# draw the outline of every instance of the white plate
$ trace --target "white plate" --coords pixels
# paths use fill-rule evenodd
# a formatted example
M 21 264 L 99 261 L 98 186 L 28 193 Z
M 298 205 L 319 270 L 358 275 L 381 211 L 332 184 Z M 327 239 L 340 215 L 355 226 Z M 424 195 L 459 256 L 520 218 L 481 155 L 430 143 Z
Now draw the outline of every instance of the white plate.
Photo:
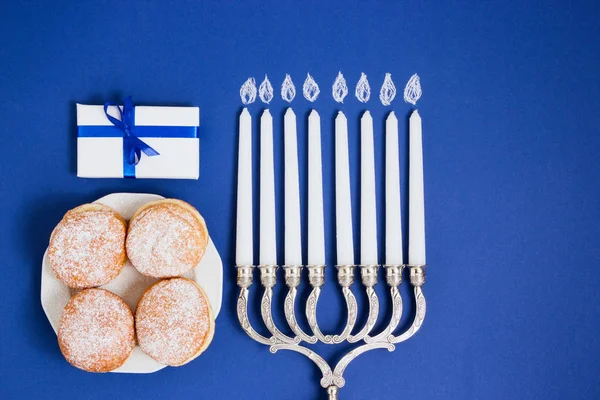
M 221 307 L 223 279 L 222 261 L 211 239 L 201 262 L 198 266 L 184 276 L 197 282 L 205 291 L 209 299 L 216 319 Z M 45 253 L 42 265 L 41 298 L 42 306 L 53 329 L 57 332 L 62 312 L 68 301 L 77 290 L 69 288 L 57 279 L 47 261 Z M 119 276 L 102 288 L 106 289 L 122 297 L 129 306 L 134 310 L 141 295 L 147 287 L 157 280 L 140 274 L 128 261 Z M 146 203 L 165 198 L 159 195 L 149 194 L 125 193 L 114 193 L 98 199 L 95 203 L 100 203 L 111 207 L 127 220 L 131 218 L 137 209 Z M 130 373 L 152 373 L 165 367 L 144 354 L 137 345 L 124 365 L 111 372 Z

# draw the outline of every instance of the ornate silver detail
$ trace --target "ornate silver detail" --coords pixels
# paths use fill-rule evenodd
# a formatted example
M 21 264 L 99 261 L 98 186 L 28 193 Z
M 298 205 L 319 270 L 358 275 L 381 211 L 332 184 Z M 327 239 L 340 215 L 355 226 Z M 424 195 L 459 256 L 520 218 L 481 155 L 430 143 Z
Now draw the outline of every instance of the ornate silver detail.
M 262 344 L 269 345 L 280 343 L 279 340 L 272 336 L 271 338 L 267 338 L 261 335 L 254 330 L 249 322 L 247 313 L 248 293 L 249 292 L 247 288 L 241 288 L 237 304 L 237 311 L 238 319 L 242 328 L 247 334 L 249 336 L 256 341 Z
M 273 323 L 271 306 L 272 302 L 273 288 L 276 282 L 276 266 L 260 266 L 261 274 L 261 282 L 265 288 L 261 304 L 261 313 L 265 324 L 273 336 L 268 338 L 257 333 L 252 327 L 248 319 L 247 308 L 249 289 L 252 283 L 253 266 L 238 266 L 238 285 L 240 289 L 237 305 L 238 318 L 244 331 L 257 342 L 270 346 L 270 352 L 275 353 L 279 350 L 290 350 L 304 355 L 313 361 L 322 372 L 321 386 L 327 389 L 329 400 L 338 400 L 339 389 L 345 385 L 343 374 L 349 363 L 363 353 L 375 349 L 386 349 L 391 352 L 395 349 L 395 345 L 412 337 L 422 326 L 426 312 L 426 302 L 421 288 L 425 281 L 425 266 L 410 266 L 410 280 L 414 288 L 416 310 L 413 322 L 406 332 L 396 337 L 392 333 L 399 323 L 402 312 L 402 300 L 398 288 L 402 280 L 402 266 L 396 265 L 386 266 L 386 280 L 389 286 L 393 307 L 390 322 L 384 331 L 373 337 L 367 336 L 377 318 L 379 303 L 373 287 L 377 283 L 376 274 L 371 270 L 361 274 L 369 299 L 369 315 L 366 326 L 356 336 L 349 336 L 356 321 L 357 311 L 356 300 L 350 288 L 353 282 L 353 266 L 338 266 L 338 280 L 345 298 L 348 310 L 348 320 L 344 330 L 339 336 L 323 335 L 317 324 L 316 309 L 321 287 L 324 283 L 324 266 L 309 266 L 309 279 L 313 289 L 307 301 L 306 312 L 309 324 L 315 335 L 310 337 L 298 327 L 294 310 L 297 287 L 300 283 L 301 266 L 286 266 L 286 283 L 290 289 L 285 301 L 286 320 L 296 335 L 293 339 L 281 333 Z M 339 343 L 349 338 L 358 341 L 357 336 L 362 335 L 363 331 L 367 332 L 364 337 L 365 344 L 353 349 L 340 360 L 333 371 L 327 362 L 315 352 L 298 344 L 301 339 L 314 343 L 317 339 L 327 343 Z M 368 268 L 375 266 L 364 266 Z
M 352 343 L 356 343 L 364 338 L 370 333 L 374 326 L 377 320 L 379 311 L 379 304 L 378 297 L 373 287 L 367 287 L 366 289 L 367 295 L 369 299 L 369 312 L 366 324 L 361 331 L 359 331 L 356 335 L 352 335 L 348 338 L 348 342 Z
M 426 311 L 426 301 L 421 288 L 422 287 L 418 287 L 414 287 L 414 293 L 415 297 L 416 305 L 415 317 L 412 324 L 407 331 L 396 337 L 392 335 L 388 336 L 388 341 L 395 344 L 400 343 L 407 340 L 413 336 L 421 327 L 423 323 L 425 317 Z
M 426 279 L 425 274 L 425 265 L 420 265 L 416 266 L 410 266 L 410 280 L 412 285 L 416 287 L 420 287 L 424 285 Z
M 278 344 L 270 347 L 270 352 L 274 354 L 280 350 L 287 350 L 296 352 L 304 355 L 314 362 L 321 371 L 323 376 L 320 383 L 323 388 L 328 388 L 332 384 L 333 380 L 333 374 L 331 369 L 329 365 L 323 358 L 313 351 L 305 347 L 298 345 Z
M 250 265 L 243 265 L 237 266 L 238 274 L 237 279 L 237 283 L 240 288 L 248 288 L 252 285 L 253 281 L 253 272 L 254 266 Z
M 354 271 L 355 265 L 338 265 L 338 275 L 337 273 L 338 283 L 343 287 L 349 287 L 353 284 L 354 278 Z
M 323 286 L 324 282 L 324 277 L 325 265 L 307 265 L 309 277 L 309 282 L 312 287 L 317 287 L 319 288 Z
M 403 265 L 384 265 L 386 272 L 386 281 L 390 289 L 390 294 L 392 301 L 392 315 L 386 328 L 380 333 L 372 337 L 367 335 L 365 338 L 365 343 L 371 343 L 386 340 L 391 333 L 395 330 L 400 321 L 403 306 L 401 297 L 397 287 L 402 283 L 402 271 L 404 267 Z
M 313 344 L 317 342 L 317 337 L 306 334 L 299 326 L 296 319 L 295 312 L 295 300 L 297 292 L 296 287 L 291 287 L 286 297 L 284 305 L 285 316 L 289 326 L 296 336 L 305 341 L 309 343 Z
M 343 287 L 342 289 L 344 297 L 346 301 L 348 316 L 346 325 L 342 333 L 338 335 L 333 335 L 333 343 L 337 344 L 341 343 L 347 339 L 352 331 L 355 325 L 357 316 L 357 304 L 356 299 L 349 287 Z
M 399 286 L 402 282 L 402 272 L 404 268 L 404 265 L 384 265 L 386 273 L 386 281 L 389 287 L 395 287 Z
M 354 349 L 345 355 L 337 364 L 334 370 L 333 377 L 333 382 L 338 388 L 342 388 L 345 384 L 343 376 L 344 371 L 350 362 L 360 355 L 370 350 L 377 349 L 381 349 L 385 348 L 391 353 L 395 348 L 394 344 L 387 342 L 378 342 L 363 345 Z
M 262 298 L 261 305 L 261 314 L 266 327 L 272 335 L 280 341 L 284 343 L 297 343 L 301 342 L 299 337 L 292 338 L 282 333 L 275 325 L 272 316 L 272 297 L 273 291 L 272 287 L 266 287 Z
M 361 265 L 360 268 L 361 276 L 363 285 L 367 288 L 375 286 L 378 280 L 378 273 L 379 265 Z
M 285 277 L 286 285 L 290 288 L 294 288 L 298 287 L 301 282 L 301 275 L 303 267 L 304 266 L 295 265 L 291 266 L 283 266 L 285 273 Z
M 276 282 L 276 273 L 279 266 L 273 265 L 259 265 L 261 284 L 266 288 L 271 288 L 275 286 Z
M 399 323 L 401 318 L 403 306 L 402 298 L 397 287 L 394 286 L 390 288 L 390 293 L 392 301 L 392 315 L 390 321 L 388 325 L 382 332 L 377 335 L 372 337 L 366 336 L 365 338 L 365 342 L 368 343 L 378 342 L 384 340 L 388 341 L 388 336 L 395 330 Z

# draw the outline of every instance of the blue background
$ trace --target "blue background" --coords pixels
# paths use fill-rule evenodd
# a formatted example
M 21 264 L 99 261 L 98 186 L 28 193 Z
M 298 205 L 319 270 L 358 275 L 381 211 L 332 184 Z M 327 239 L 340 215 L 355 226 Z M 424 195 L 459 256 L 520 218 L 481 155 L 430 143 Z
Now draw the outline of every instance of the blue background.
M 383 131 L 385 115 L 392 109 L 400 116 L 403 157 L 407 146 L 406 118 L 411 108 L 398 96 L 391 107 L 383 107 L 376 97 L 385 72 L 391 72 L 400 91 L 413 72 L 421 75 L 424 94 L 419 104 L 424 130 L 428 267 L 428 314 L 421 332 L 391 353 L 376 350 L 361 357 L 347 368 L 343 398 L 478 399 L 592 399 L 600 397 L 600 309 L 597 292 L 600 282 L 600 167 L 597 162 L 600 143 L 600 8 L 594 1 L 312 2 L 207 2 L 185 1 L 2 2 L 0 6 L 1 246 L 0 398 L 5 398 L 172 399 L 292 399 L 323 398 L 315 366 L 294 353 L 273 354 L 244 335 L 235 316 L 234 236 L 237 133 L 240 85 L 251 75 L 259 81 L 268 73 L 277 93 L 270 107 L 275 117 L 278 206 L 281 212 L 282 118 L 286 105 L 277 94 L 285 73 L 290 73 L 299 89 L 308 71 L 321 86 L 322 94 L 314 105 L 322 116 L 328 264 L 334 266 L 333 173 L 333 117 L 340 108 L 349 118 L 354 210 L 358 210 L 359 114 L 368 108 L 374 116 L 379 211 L 383 211 Z M 151 375 L 87 374 L 66 364 L 39 302 L 41 260 L 51 231 L 66 210 L 112 192 L 153 192 L 190 201 L 206 216 L 211 235 L 224 260 L 225 278 L 223 303 L 213 344 L 203 356 L 185 367 L 169 368 Z M 139 105 L 198 105 L 201 109 L 201 176 L 198 181 L 77 179 L 75 103 L 118 101 L 130 93 Z M 375 94 L 365 106 L 350 95 L 342 106 L 334 103 L 329 89 L 339 69 L 347 77 L 351 92 L 362 71 L 368 74 Z M 322 328 L 329 333 L 340 329 L 344 322 L 338 315 L 343 305 L 331 267 L 319 310 Z M 306 118 L 311 105 L 299 94 L 292 104 L 299 118 L 300 162 L 306 164 Z M 317 349 L 333 361 L 343 353 L 338 348 L 321 346 Z M 259 101 L 249 107 L 256 125 L 263 106 Z M 306 212 L 306 173 L 301 174 L 302 206 Z M 379 213 L 380 253 L 383 257 L 383 213 Z M 254 304 L 252 319 L 259 326 L 258 306 Z M 277 309 L 277 322 L 283 327 L 282 309 Z M 283 258 L 281 235 L 278 254 Z

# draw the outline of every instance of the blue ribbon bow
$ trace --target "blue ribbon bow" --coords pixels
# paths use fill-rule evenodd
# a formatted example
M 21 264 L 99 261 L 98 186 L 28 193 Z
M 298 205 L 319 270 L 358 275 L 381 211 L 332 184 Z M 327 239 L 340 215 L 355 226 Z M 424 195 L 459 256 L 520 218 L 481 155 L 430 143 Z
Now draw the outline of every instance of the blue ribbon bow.
M 131 166 L 137 165 L 140 161 L 142 152 L 150 157 L 160 155 L 160 154 L 146 143 L 140 139 L 133 133 L 135 112 L 132 102 L 132 97 L 129 96 L 124 99 L 123 110 L 116 103 L 110 102 L 106 102 L 104 105 L 104 111 L 107 117 L 112 124 L 123 132 L 123 141 L 124 161 Z M 115 106 L 119 111 L 122 120 L 120 120 L 111 116 L 108 112 L 108 106 Z

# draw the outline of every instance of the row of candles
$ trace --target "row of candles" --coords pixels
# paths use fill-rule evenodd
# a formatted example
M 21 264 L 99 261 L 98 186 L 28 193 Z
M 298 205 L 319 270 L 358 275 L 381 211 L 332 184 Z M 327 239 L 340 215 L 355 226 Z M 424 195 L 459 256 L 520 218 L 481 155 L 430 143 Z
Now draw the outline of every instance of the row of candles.
M 285 265 L 302 266 L 301 224 L 296 117 L 292 109 L 288 108 L 284 116 L 284 257 Z M 346 116 L 340 110 L 335 120 L 335 196 L 337 265 L 355 265 L 353 240 L 348 141 L 348 125 Z M 385 264 L 390 265 L 403 265 L 399 154 L 398 119 L 392 111 L 386 119 L 385 149 Z M 276 226 L 273 146 L 273 119 L 268 109 L 263 112 L 260 121 L 260 175 L 259 258 L 260 265 L 277 265 L 276 248 Z M 371 114 L 367 111 L 361 116 L 360 217 L 360 265 L 378 265 L 377 240 L 373 121 Z M 238 169 L 236 262 L 239 267 L 253 265 L 252 168 L 252 121 L 248 109 L 243 109 L 239 121 L 239 150 Z M 308 118 L 308 265 L 325 265 L 325 242 L 323 202 L 321 139 L 320 115 L 313 109 Z M 409 244 L 408 265 L 425 265 L 425 239 L 422 141 L 422 123 L 418 111 L 414 110 L 409 118 Z

